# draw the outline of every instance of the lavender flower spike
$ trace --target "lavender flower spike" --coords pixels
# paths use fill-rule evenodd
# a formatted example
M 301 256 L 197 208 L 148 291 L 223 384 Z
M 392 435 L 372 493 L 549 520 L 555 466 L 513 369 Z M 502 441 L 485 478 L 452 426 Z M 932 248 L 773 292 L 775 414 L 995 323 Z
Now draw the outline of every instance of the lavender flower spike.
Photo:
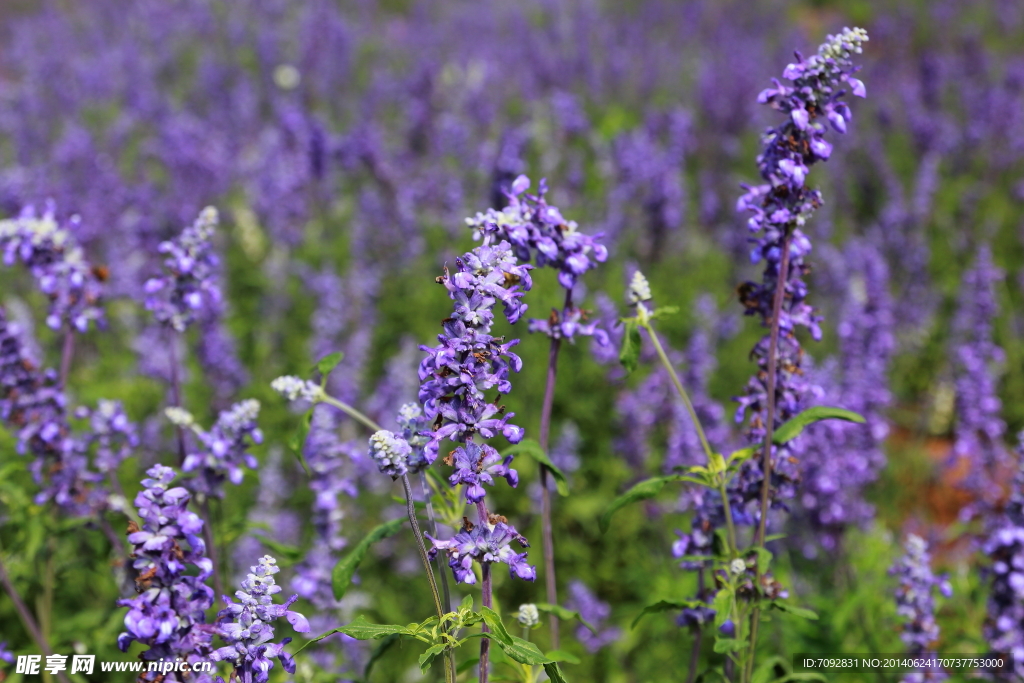
M 396 479 L 408 473 L 408 461 L 412 451 L 408 442 L 404 439 L 387 430 L 379 430 L 369 438 L 369 457 L 376 462 L 381 473 L 386 474 Z
M 1011 653 L 1013 657 L 1013 680 L 1024 679 L 1024 601 L 1020 598 L 1024 591 L 1024 431 L 1018 435 L 1017 457 L 1021 464 L 1013 480 L 1010 495 L 1001 515 L 997 517 L 983 546 L 983 553 L 992 559 L 992 564 L 986 573 L 991 585 L 988 601 L 988 617 L 983 628 L 983 633 L 993 651 Z
M 323 389 L 317 384 L 309 380 L 303 380 L 294 376 L 281 376 L 271 382 L 271 388 L 273 389 L 290 401 L 302 400 L 312 403 L 316 403 L 323 399 L 324 393 Z
M 141 656 L 146 661 L 173 661 L 177 656 L 193 664 L 208 659 L 212 650 L 213 625 L 206 625 L 204 612 L 213 605 L 213 590 L 204 583 L 213 571 L 212 561 L 205 556 L 205 545 L 202 539 L 203 520 L 186 509 L 190 494 L 182 487 L 168 488 L 177 474 L 172 468 L 156 465 L 146 472 L 150 477 L 142 481 L 144 488 L 134 500 L 143 521 L 141 529 L 134 521 L 129 522 L 128 541 L 132 544 L 138 596 L 117 603 L 129 608 L 125 621 L 126 631 L 118 637 L 118 647 L 125 652 L 133 640 L 150 646 Z M 170 672 L 162 680 L 166 683 L 187 681 L 179 672 Z M 213 683 L 207 674 L 196 677 L 189 674 L 188 683 Z M 193 575 L 188 572 L 190 565 L 199 571 Z M 155 680 L 156 673 L 151 677 L 139 680 Z
M 934 616 L 935 607 L 934 592 L 936 588 L 946 597 L 953 595 L 951 587 L 946 577 L 936 577 L 931 570 L 926 540 L 910 533 L 905 544 L 906 555 L 900 559 L 889 572 L 899 577 L 899 587 L 896 592 L 897 614 L 906 619 L 901 638 L 908 648 L 908 655 L 917 656 L 926 654 L 939 636 L 939 629 Z M 906 683 L 921 683 L 925 681 L 939 681 L 947 678 L 944 672 L 935 670 L 910 672 L 902 679 Z
M 868 38 L 863 29 L 846 29 L 837 36 L 832 36 L 818 49 L 818 54 L 789 65 L 783 75 L 794 83 L 791 87 L 774 80 L 774 87 L 764 90 L 757 99 L 787 116 L 784 122 L 765 132 L 757 162 L 764 184 L 746 187 L 746 192 L 738 201 L 736 209 L 752 213 L 747 223 L 754 245 L 750 255 L 752 263 L 766 262 L 761 283 L 748 282 L 740 287 L 740 299 L 747 315 L 759 315 L 765 328 L 777 328 L 777 335 L 766 334 L 753 349 L 758 368 L 738 402 L 736 421 L 741 422 L 750 410 L 751 417 L 747 433 L 750 443 L 762 443 L 770 425 L 772 430 L 798 413 L 811 389 L 801 369 L 803 351 L 796 334 L 797 327 L 805 327 L 816 341 L 821 335 L 820 318 L 806 301 L 808 288 L 803 278 L 810 270 L 804 259 L 811 252 L 811 243 L 801 229 L 822 202 L 821 192 L 805 185 L 809 165 L 828 159 L 832 146 L 825 140 L 826 118 L 838 132 L 844 132 L 851 117 L 849 107 L 841 99 L 845 82 L 857 96 L 865 96 L 863 84 L 851 75 L 857 71 L 851 60 Z M 792 497 L 799 476 L 794 459 L 778 448 L 772 457 L 769 497 L 782 498 Z M 760 498 L 764 479 L 759 462 L 746 462 L 739 484 L 744 502 Z M 783 264 L 784 249 L 788 265 L 782 283 L 783 293 L 777 321 L 773 310 Z M 768 413 L 770 387 L 775 410 L 770 419 Z M 777 338 L 774 358 L 768 357 Z
M 197 424 L 191 414 L 181 408 L 173 407 L 166 409 L 165 413 L 176 426 L 193 429 L 202 447 L 186 455 L 182 468 L 186 472 L 198 471 L 200 475 L 191 481 L 193 490 L 217 497 L 223 497 L 223 484 L 226 479 L 237 485 L 241 484 L 243 478 L 242 463 L 251 469 L 257 468 L 256 458 L 247 451 L 251 445 L 263 443 L 262 433 L 255 422 L 261 408 L 258 401 L 251 399 L 235 404 L 231 409 L 221 412 L 211 430 L 205 430 Z
M 274 604 L 272 596 L 283 590 L 276 583 L 273 575 L 280 571 L 273 556 L 265 555 L 242 582 L 242 589 L 235 593 L 238 604 L 225 595 L 224 600 L 229 606 L 219 613 L 219 635 L 229 644 L 212 652 L 210 660 L 232 662 L 235 668 L 233 677 L 242 683 L 266 683 L 269 679 L 269 671 L 274 665 L 270 658 L 277 657 L 289 674 L 295 674 L 295 662 L 283 648 L 292 640 L 286 637 L 279 643 L 270 642 L 274 637 L 273 620 L 285 617 L 297 633 L 306 633 L 311 629 L 304 615 L 287 609 L 299 596 L 294 595 L 282 604 Z
M 145 307 L 154 313 L 155 319 L 181 333 L 195 321 L 198 313 L 206 305 L 219 306 L 221 293 L 215 277 L 219 261 L 212 248 L 211 240 L 218 223 L 218 214 L 214 207 L 206 207 L 191 226 L 185 228 L 176 240 L 163 242 L 159 246 L 159 251 L 168 256 L 164 261 L 165 275 L 148 280 L 144 286 L 146 295 Z
M 70 230 L 56 222 L 53 206 L 49 206 L 41 218 L 36 216 L 32 206 L 25 208 L 17 219 L 0 221 L 0 250 L 3 254 L 3 264 L 11 267 L 18 259 L 30 270 L 40 289 L 50 300 L 46 324 L 52 329 L 59 329 L 65 324 L 81 332 L 85 331 L 91 322 L 102 322 L 103 316 L 100 306 L 101 288 L 100 281 Z M 71 227 L 78 225 L 78 216 L 71 219 Z

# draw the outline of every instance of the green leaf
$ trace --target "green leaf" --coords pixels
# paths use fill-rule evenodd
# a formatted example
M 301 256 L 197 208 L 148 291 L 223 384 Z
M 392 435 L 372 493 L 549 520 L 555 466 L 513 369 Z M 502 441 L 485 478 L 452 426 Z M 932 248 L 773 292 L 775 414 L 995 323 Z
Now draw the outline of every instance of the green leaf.
M 551 683 L 567 683 L 567 679 L 563 675 L 557 663 L 555 662 L 544 663 L 544 669 L 548 676 Z
M 642 341 L 637 322 L 635 318 L 628 318 L 623 320 L 625 327 L 619 358 L 620 362 L 624 367 L 628 373 L 632 373 L 637 368 L 639 359 Z
M 572 664 L 580 664 L 580 659 L 571 653 L 563 650 L 553 650 L 546 653 L 546 655 L 552 662 L 564 662 Z
M 754 550 L 757 556 L 757 564 L 762 574 L 764 574 L 768 569 L 773 558 L 773 554 L 767 549 L 759 546 L 754 548 Z
M 342 633 L 358 640 L 368 640 L 384 638 L 393 635 L 414 635 L 415 631 L 408 626 L 404 626 L 392 624 L 385 625 L 373 624 L 366 620 L 365 616 L 361 615 L 348 625 L 333 629 L 305 642 L 302 646 L 295 650 L 292 654 L 297 654 L 310 645 L 330 636 L 336 633 Z
M 714 621 L 716 627 L 722 626 L 726 620 L 730 618 L 731 606 L 731 600 L 732 596 L 730 592 L 723 588 L 717 592 L 713 601 L 712 606 L 716 613 Z
M 585 620 L 582 617 L 578 611 L 573 611 L 559 605 L 544 603 L 536 603 L 535 605 L 539 612 L 549 614 L 553 614 L 560 619 L 567 621 L 577 620 L 578 621 L 596 635 L 598 630 Z
M 865 418 L 857 413 L 842 408 L 823 406 L 816 406 L 801 412 L 774 430 L 772 440 L 776 444 L 785 444 L 800 435 L 806 426 L 827 419 L 839 419 L 856 423 L 865 423 Z
M 772 601 L 771 607 L 786 613 L 792 614 L 796 616 L 810 620 L 818 620 L 818 615 L 812 610 L 791 605 L 787 603 L 779 601 Z
M 718 638 L 714 645 L 714 652 L 719 653 L 724 653 L 740 651 L 746 646 L 746 642 L 743 640 L 728 638 Z
M 472 611 L 474 603 L 474 598 L 472 594 L 467 594 L 460 603 L 460 609 L 466 609 Z
M 305 442 L 311 427 L 313 413 L 312 409 L 304 414 L 300 419 L 300 423 L 296 430 L 288 439 L 288 446 L 295 454 L 304 472 L 307 476 L 311 475 L 309 468 L 305 460 L 303 451 Z
M 326 381 L 327 376 L 331 373 L 344 358 L 344 353 L 339 351 L 327 355 L 321 358 L 316 364 L 314 369 L 320 372 L 323 377 L 321 381 Z
M 679 306 L 670 305 L 668 306 L 659 306 L 650 314 L 650 318 L 653 320 L 664 317 L 668 317 L 679 312 Z
M 479 658 L 471 658 L 461 663 L 457 666 L 456 673 L 460 674 L 471 669 L 476 666 L 479 662 Z
M 381 659 L 388 650 L 396 643 L 400 640 L 401 636 L 398 634 L 392 634 L 383 638 L 371 654 L 364 668 L 363 675 L 363 679 L 368 680 L 371 671 L 376 662 Z
M 567 481 L 565 476 L 557 466 L 555 466 L 538 442 L 532 439 L 523 439 L 520 443 L 512 446 L 502 451 L 502 455 L 516 454 L 521 453 L 531 457 L 551 472 L 555 480 L 556 488 L 561 496 L 569 496 L 569 491 Z
M 523 664 L 532 665 L 539 665 L 552 663 L 534 643 L 514 636 L 510 636 L 512 642 L 508 645 L 501 640 L 495 640 L 504 653 L 512 659 Z M 491 633 L 492 639 L 495 634 Z
M 678 611 L 687 608 L 693 608 L 703 605 L 703 603 L 691 600 L 681 601 L 665 600 L 661 600 L 644 607 L 643 611 L 635 618 L 631 625 L 631 629 L 636 627 L 643 617 L 649 614 L 653 614 L 668 611 Z
M 365 537 L 347 554 L 338 561 L 332 572 L 332 587 L 335 599 L 340 600 L 348 589 L 355 573 L 368 551 L 371 545 L 398 532 L 405 523 L 405 518 L 399 518 L 380 525 L 375 528 Z
M 445 650 L 445 644 L 435 644 L 428 648 L 419 658 L 419 665 L 422 673 L 426 673 L 435 658 Z
M 711 473 L 717 474 L 726 471 L 726 464 L 725 460 L 721 454 L 716 452 L 712 452 L 709 461 L 709 469 Z
M 635 502 L 655 497 L 662 489 L 666 483 L 674 481 L 685 481 L 705 485 L 704 481 L 685 475 L 670 475 L 657 477 L 643 481 L 633 486 L 628 491 L 614 499 L 607 507 L 599 520 L 599 526 L 602 533 L 608 532 L 611 517 L 621 508 Z
M 760 447 L 752 446 L 737 450 L 730 454 L 727 460 L 728 464 L 731 466 L 735 464 L 739 464 L 753 457 L 758 451 Z
M 500 644 L 512 645 L 512 636 L 509 634 L 497 612 L 487 606 L 481 608 L 480 614 L 485 624 L 491 629 L 492 638 Z

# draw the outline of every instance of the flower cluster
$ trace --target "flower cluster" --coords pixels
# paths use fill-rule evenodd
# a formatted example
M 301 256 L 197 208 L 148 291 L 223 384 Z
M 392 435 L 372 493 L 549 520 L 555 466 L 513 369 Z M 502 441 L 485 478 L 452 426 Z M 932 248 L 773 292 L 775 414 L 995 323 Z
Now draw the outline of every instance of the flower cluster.
M 512 488 L 518 485 L 518 473 L 509 467 L 513 459 L 512 455 L 502 457 L 494 448 L 486 444 L 468 443 L 458 448 L 445 460 L 446 464 L 453 465 L 456 469 L 448 480 L 453 487 L 461 484 L 465 486 L 466 499 L 469 503 L 474 504 L 483 500 L 486 493 L 482 484 L 494 485 L 494 477 L 503 477 Z
M 70 229 L 78 225 L 79 219 L 75 216 L 68 227 L 61 226 L 55 218 L 52 206 L 39 218 L 32 207 L 25 208 L 17 219 L 0 221 L 0 247 L 5 265 L 10 266 L 19 260 L 30 270 L 39 288 L 49 298 L 49 309 L 45 324 L 55 330 L 66 327 L 85 332 L 91 322 L 102 322 L 103 314 L 100 304 L 103 274 L 102 269 L 93 267 L 88 261 Z
M 1010 495 L 1001 515 L 997 516 L 982 547 L 983 553 L 993 561 L 987 573 L 991 586 L 988 601 L 988 617 L 983 629 L 984 635 L 992 650 L 1012 654 L 1014 677 L 1019 678 L 1024 677 L 1024 568 L 1024 465 L 1021 464 L 1013 480 Z M 1018 436 L 1019 441 L 1017 451 L 1020 462 L 1024 464 L 1024 432 Z
M 196 318 L 205 305 L 220 305 L 221 293 L 215 276 L 219 260 L 213 251 L 211 241 L 218 222 L 218 212 L 212 207 L 206 207 L 192 225 L 185 228 L 177 239 L 159 244 L 159 251 L 167 255 L 164 261 L 165 275 L 149 279 L 144 286 L 146 296 L 145 307 L 154 313 L 156 320 L 182 333 Z
M 410 444 L 404 439 L 387 430 L 379 430 L 372 435 L 369 440 L 369 455 L 376 462 L 380 472 L 396 479 L 408 473 L 408 463 L 412 450 Z
M 303 380 L 294 376 L 281 376 L 271 381 L 271 387 L 283 396 L 290 401 L 302 400 L 312 403 L 318 402 L 322 397 L 324 393 L 323 389 L 316 383 L 310 380 Z
M 935 576 L 931 570 L 927 542 L 914 534 L 909 534 L 905 544 L 905 553 L 891 569 L 890 573 L 899 577 L 899 586 L 896 592 L 897 614 L 906 619 L 901 637 L 910 655 L 921 655 L 927 653 L 929 648 L 939 637 L 939 628 L 934 616 L 935 608 L 934 595 L 936 588 L 946 597 L 952 596 L 952 590 L 947 578 Z M 941 672 L 909 672 L 904 679 L 907 683 L 944 680 L 946 676 Z
M 252 469 L 257 467 L 256 457 L 246 451 L 254 444 L 262 444 L 263 436 L 256 423 L 260 408 L 259 401 L 249 399 L 238 403 L 228 410 L 221 412 L 212 428 L 206 431 L 198 425 L 191 414 L 181 408 L 168 408 L 165 412 L 171 421 L 178 426 L 192 429 L 201 446 L 199 450 L 187 454 L 182 466 L 184 472 L 198 471 L 198 476 L 188 482 L 194 492 L 217 497 L 223 497 L 223 484 L 226 478 L 236 485 L 241 484 L 243 477 L 242 463 Z
M 98 470 L 105 473 L 114 473 L 122 462 L 131 455 L 131 451 L 137 446 L 139 442 L 136 425 L 130 421 L 125 413 L 123 404 L 119 401 L 100 399 L 95 409 L 91 410 L 84 406 L 77 408 L 75 412 L 76 418 L 89 420 L 89 440 L 96 445 L 94 463 Z
M 569 598 L 567 604 L 568 608 L 579 612 L 581 618 L 595 627 L 596 632 L 592 632 L 589 628 L 581 624 L 576 627 L 575 632 L 576 638 L 590 653 L 594 653 L 603 647 L 617 640 L 621 635 L 621 630 L 617 627 L 603 625 L 611 615 L 611 609 L 608 603 L 602 601 L 579 580 L 573 580 L 569 586 Z
M 542 180 L 537 195 L 526 194 L 531 182 L 525 175 L 520 175 L 513 182 L 507 195 L 508 205 L 502 210 L 491 209 L 466 220 L 476 239 L 482 239 L 484 246 L 496 240 L 508 241 L 518 259 L 527 263 L 533 260 L 538 267 L 551 267 L 558 270 L 558 281 L 567 292 L 566 304 L 561 311 L 553 309 L 548 319 L 531 319 L 528 328 L 531 333 L 540 332 L 552 338 L 574 340 L 576 335 L 594 336 L 602 346 L 608 344 L 607 334 L 599 328 L 597 322 L 587 320 L 587 312 L 572 303 L 571 292 L 579 277 L 608 258 L 607 248 L 598 242 L 601 235 L 590 236 L 578 231 L 578 225 L 573 221 L 566 221 L 556 207 L 548 205 L 545 198 L 547 190 L 546 181 Z
M 498 562 L 508 564 L 510 576 L 530 581 L 536 580 L 536 569 L 526 562 L 527 553 L 516 553 L 510 544 L 514 540 L 523 548 L 529 547 L 528 541 L 506 522 L 497 518 L 493 524 L 484 523 L 476 526 L 468 522 L 449 540 L 438 540 L 426 534 L 433 544 L 429 552 L 430 559 L 434 559 L 440 550 L 448 553 L 449 564 L 458 583 L 475 584 L 477 580 L 473 570 L 473 560 L 483 564 Z
M 864 86 L 851 75 L 857 70 L 851 60 L 868 36 L 862 29 L 845 29 L 839 36 L 830 36 L 814 56 L 789 65 L 783 75 L 794 83 L 791 88 L 775 80 L 775 87 L 763 91 L 758 100 L 787 115 L 786 122 L 765 132 L 757 162 L 764 184 L 746 187 L 746 192 L 738 201 L 736 209 L 752 213 L 747 224 L 755 245 L 751 252 L 752 263 L 766 262 L 762 283 L 747 282 L 738 289 L 747 315 L 759 315 L 765 328 L 776 322 L 779 328 L 775 362 L 775 427 L 799 412 L 811 388 L 801 368 L 803 352 L 795 332 L 800 327 L 806 328 L 814 339 L 820 339 L 819 317 L 806 301 L 807 286 L 803 278 L 810 269 L 804 260 L 812 245 L 801 229 L 822 200 L 820 192 L 805 185 L 809 165 L 828 158 L 831 147 L 824 139 L 827 119 L 838 132 L 844 132 L 851 113 L 842 100 L 842 83 L 848 83 L 856 96 L 865 96 Z M 746 386 L 745 395 L 738 398 L 737 422 L 743 421 L 748 411 L 752 414 L 747 433 L 752 444 L 763 441 L 766 431 L 770 335 L 765 335 L 752 350 L 759 369 Z M 793 458 L 776 448 L 773 469 L 773 486 L 780 497 L 792 496 L 799 475 Z M 739 483 L 746 499 L 755 500 L 759 497 L 762 476 L 757 461 L 747 462 L 745 475 Z M 784 297 L 778 321 L 773 321 L 773 304 L 778 286 L 783 287 Z M 784 249 L 788 251 L 788 268 L 783 283 L 778 282 Z
M 68 513 L 78 516 L 86 516 L 105 505 L 105 494 L 96 487 L 103 475 L 89 470 L 88 453 L 89 437 L 76 439 L 69 426 L 65 395 L 59 386 L 58 374 L 51 369 L 40 370 L 24 348 L 19 327 L 7 319 L 4 309 L 0 307 L 0 419 L 10 426 L 17 439 L 17 453 L 34 457 L 30 469 L 36 483 L 44 487 L 36 497 L 37 505 L 52 500 Z
M 204 583 L 214 569 L 202 539 L 203 520 L 186 508 L 191 495 L 182 487 L 168 488 L 176 475 L 173 469 L 159 464 L 146 471 L 149 477 L 141 482 L 145 488 L 136 496 L 135 503 L 143 523 L 141 528 L 133 521 L 128 524 L 128 541 L 132 544 L 138 596 L 117 603 L 130 609 L 125 617 L 126 631 L 118 637 L 118 647 L 125 652 L 134 640 L 150 647 L 141 655 L 145 661 L 173 661 L 177 656 L 193 664 L 210 657 L 214 627 L 205 623 L 205 611 L 213 605 L 214 591 Z M 185 681 L 180 673 L 170 671 L 164 681 Z M 210 683 L 213 678 L 200 676 L 189 680 Z M 186 573 L 193 566 L 198 573 Z
M 511 322 L 517 321 L 527 307 L 521 300 L 523 293 L 531 287 L 530 266 L 517 264 L 509 244 L 504 241 L 496 245 L 484 244 L 456 260 L 456 272 L 445 271 L 436 281 L 444 285 L 455 304 L 452 316 L 443 321 L 444 333 L 438 336 L 439 346 L 420 348 L 428 354 L 420 363 L 419 374 L 421 382 L 419 396 L 426 418 L 433 421 L 435 427 L 424 447 L 424 455 L 428 465 L 436 458 L 440 441 L 447 438 L 459 442 L 469 442 L 477 432 L 485 438 L 493 438 L 499 431 L 514 444 L 522 439 L 523 429 L 507 422 L 515 415 L 485 398 L 485 391 L 494 390 L 501 395 L 512 390 L 508 372 L 521 370 L 521 359 L 511 351 L 519 340 L 508 341 L 489 334 L 493 321 L 492 307 L 498 300 L 503 303 L 506 318 Z
M 242 590 L 236 591 L 237 603 L 224 596 L 227 607 L 219 613 L 217 632 L 228 645 L 214 650 L 210 656 L 213 661 L 230 661 L 234 667 L 233 678 L 243 683 L 266 683 L 269 679 L 269 672 L 273 665 L 272 658 L 277 657 L 289 674 L 295 674 L 295 662 L 283 648 L 292 640 L 286 637 L 279 643 L 270 642 L 274 637 L 273 620 L 283 617 L 290 623 L 296 632 L 305 633 L 311 629 L 304 615 L 287 609 L 299 596 L 294 595 L 282 604 L 274 604 L 272 597 L 283 589 L 275 583 L 274 574 L 280 571 L 273 556 L 265 555 L 242 582 Z

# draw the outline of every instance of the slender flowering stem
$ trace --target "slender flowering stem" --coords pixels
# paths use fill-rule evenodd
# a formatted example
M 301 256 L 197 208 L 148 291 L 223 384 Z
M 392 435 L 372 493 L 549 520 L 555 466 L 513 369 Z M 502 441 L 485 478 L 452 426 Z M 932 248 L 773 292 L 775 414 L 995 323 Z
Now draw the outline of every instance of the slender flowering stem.
M 709 463 L 712 461 L 713 452 L 691 400 L 669 359 L 649 319 L 644 319 L 640 324 L 646 329 L 661 361 L 667 371 L 691 418 Z M 717 489 L 723 501 L 723 509 L 727 526 L 730 557 L 735 558 L 738 554 L 738 542 L 724 479 L 720 479 Z
M 367 416 L 353 407 L 324 393 L 323 395 L 319 397 L 320 401 L 328 404 L 337 408 L 365 426 L 375 432 L 383 430 L 383 428 Z
M 431 527 L 431 531 L 435 537 L 440 538 L 439 529 L 436 517 L 431 500 L 431 494 L 429 485 L 427 481 L 425 471 L 421 469 L 420 474 L 420 483 L 423 493 L 428 520 Z M 450 590 L 441 556 L 435 557 L 435 564 L 438 569 L 444 606 L 446 611 L 452 611 L 452 607 Z
M 426 572 L 439 620 L 443 619 L 446 610 L 442 607 L 441 600 L 418 522 L 415 510 L 414 499 L 408 475 L 401 475 L 401 479 L 406 499 L 408 517 L 414 533 L 417 548 L 423 565 Z M 455 683 L 454 654 L 449 648 L 447 654 L 443 659 L 445 671 L 445 678 L 448 683 Z
M 212 577 L 217 596 L 223 597 L 225 594 L 221 580 L 221 568 L 219 564 L 219 556 L 212 528 L 213 521 L 209 504 L 209 498 L 203 494 L 200 506 L 206 522 L 203 526 L 203 533 L 207 548 L 207 554 L 212 564 L 213 569 L 212 573 Z
M 481 564 L 482 586 L 482 603 L 484 607 L 493 608 L 491 567 L 490 563 L 485 562 Z M 486 638 L 481 639 L 479 670 L 479 683 L 487 683 L 488 677 L 490 640 Z M 484 633 L 490 631 L 485 624 L 483 628 Z
M 552 511 L 552 501 L 550 485 L 550 474 L 546 466 L 540 465 L 541 490 L 542 539 L 545 567 L 546 598 L 549 604 L 558 604 L 555 568 Z M 553 336 L 551 338 L 545 390 L 540 421 L 539 442 L 541 450 L 547 454 L 550 440 L 550 427 L 556 382 L 558 356 L 561 344 L 561 337 Z M 560 641 L 558 617 L 552 613 L 549 617 L 552 648 L 558 650 Z M 566 293 L 564 310 L 570 310 L 572 303 L 572 287 Z
M 776 407 L 775 396 L 778 340 L 780 331 L 780 319 L 788 274 L 791 233 L 786 233 L 783 237 L 781 249 L 781 257 L 770 325 L 765 436 L 762 460 L 762 484 L 759 525 L 755 540 L 758 548 L 765 547 L 766 529 L 766 519 L 768 514 L 771 470 L 771 455 Z M 744 680 L 750 681 L 753 671 L 760 616 L 760 607 L 758 602 L 754 607 L 751 616 L 749 658 L 745 667 Z M 755 590 L 759 590 L 761 583 L 761 563 L 757 562 L 755 569 Z

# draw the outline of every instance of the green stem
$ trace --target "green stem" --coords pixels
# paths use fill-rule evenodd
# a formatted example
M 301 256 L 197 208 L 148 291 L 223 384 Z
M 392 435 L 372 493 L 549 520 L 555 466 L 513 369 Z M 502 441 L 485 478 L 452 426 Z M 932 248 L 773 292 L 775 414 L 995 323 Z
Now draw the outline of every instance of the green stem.
M 337 408 L 365 426 L 374 432 L 384 430 L 381 426 L 364 414 L 353 407 L 325 393 L 320 397 L 320 401 L 328 404 Z
M 413 530 L 415 541 L 426 573 L 439 620 L 443 619 L 445 612 L 437 585 L 423 540 L 415 510 L 414 499 L 408 475 L 403 475 L 401 479 L 405 494 L 407 506 L 407 515 Z M 382 427 L 363 413 L 349 405 L 324 393 L 320 400 L 339 409 L 374 432 L 381 431 Z M 446 654 L 443 660 L 445 671 L 445 680 L 449 683 L 455 683 L 456 679 L 454 651 L 447 647 Z
M 704 431 L 691 400 L 669 359 L 653 327 L 648 320 L 641 324 L 647 331 L 662 363 L 668 372 L 673 383 L 689 414 L 710 465 L 712 461 L 713 452 Z M 724 481 L 719 481 L 718 490 L 722 498 L 729 538 L 730 554 L 734 559 L 738 553 L 738 542 Z
M 691 401 L 660 342 L 657 335 L 650 322 L 643 322 L 642 325 L 647 331 L 663 365 L 669 373 L 674 385 L 684 404 L 690 416 L 709 462 L 712 460 L 713 452 Z

